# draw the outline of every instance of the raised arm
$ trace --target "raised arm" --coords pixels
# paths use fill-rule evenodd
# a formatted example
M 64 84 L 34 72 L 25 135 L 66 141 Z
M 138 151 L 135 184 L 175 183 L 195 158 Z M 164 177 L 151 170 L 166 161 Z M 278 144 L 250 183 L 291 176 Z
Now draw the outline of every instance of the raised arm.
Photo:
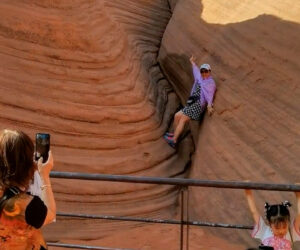
M 295 221 L 295 226 L 297 231 L 300 232 L 300 192 L 295 192 L 296 197 L 297 201 L 297 215 Z
M 41 198 L 44 203 L 47 207 L 47 215 L 44 224 L 45 225 L 55 221 L 56 215 L 56 204 L 55 202 L 51 184 L 50 179 L 50 172 L 53 167 L 53 159 L 51 151 L 49 151 L 49 157 L 47 162 L 43 164 L 42 162 L 42 158 L 39 159 L 38 164 L 39 171 L 41 178 Z
M 193 74 L 194 78 L 194 82 L 200 82 L 201 80 L 201 75 L 199 67 L 194 63 L 192 63 Z
M 259 214 L 255 203 L 254 198 L 252 191 L 253 190 L 247 189 L 246 188 L 245 192 L 248 204 L 249 207 L 252 214 L 252 216 L 256 224 L 260 223 L 259 222 L 260 214 Z
M 192 65 L 194 79 L 194 83 L 190 94 L 192 95 L 194 92 L 196 88 L 197 83 L 200 82 L 201 76 L 199 68 L 195 62 L 196 58 L 192 55 L 190 58 L 190 61 Z

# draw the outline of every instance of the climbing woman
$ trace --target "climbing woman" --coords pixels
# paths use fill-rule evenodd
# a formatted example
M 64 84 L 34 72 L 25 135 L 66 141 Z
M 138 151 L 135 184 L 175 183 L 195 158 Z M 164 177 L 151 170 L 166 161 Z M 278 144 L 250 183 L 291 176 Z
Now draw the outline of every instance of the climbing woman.
M 166 133 L 164 136 L 165 139 L 170 146 L 174 148 L 180 136 L 184 129 L 186 123 L 191 120 L 200 120 L 202 113 L 205 111 L 206 107 L 210 116 L 214 111 L 213 106 L 213 102 L 214 96 L 216 89 L 216 85 L 211 75 L 211 68 L 209 64 L 201 64 L 200 68 L 196 65 L 194 55 L 189 59 L 192 65 L 194 78 L 194 83 L 186 106 L 175 114 L 174 121 L 174 133 Z

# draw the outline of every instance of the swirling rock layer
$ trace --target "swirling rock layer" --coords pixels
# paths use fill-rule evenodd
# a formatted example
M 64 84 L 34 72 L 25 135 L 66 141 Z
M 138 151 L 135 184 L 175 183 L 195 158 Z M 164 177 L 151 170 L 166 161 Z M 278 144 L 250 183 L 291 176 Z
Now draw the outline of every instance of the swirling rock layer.
M 183 176 L 190 157 L 192 146 L 189 139 L 184 140 L 176 153 L 160 138 L 170 123 L 171 117 L 178 105 L 178 101 L 164 76 L 165 74 L 183 103 L 186 99 L 192 83 L 191 70 L 188 58 L 192 53 L 197 56 L 199 63 L 206 62 L 211 64 L 218 87 L 215 103 L 215 115 L 210 118 L 205 116 L 200 126 L 194 122 L 191 126 L 197 148 L 190 177 L 205 179 L 248 180 L 270 182 L 299 182 L 299 97 L 299 15 L 300 7 L 297 1 L 253 1 L 171 0 L 73 0 L 6 0 L 0 2 L 0 53 L 1 101 L 0 126 L 21 129 L 33 136 L 38 130 L 51 133 L 51 145 L 55 158 L 55 170 L 80 172 L 153 176 Z M 64 180 L 52 180 L 59 211 L 117 215 L 144 215 L 167 218 L 174 216 L 178 192 L 178 188 L 150 185 L 125 184 Z M 66 219 L 58 218 L 58 222 L 48 227 L 45 232 L 48 240 L 60 240 L 114 247 L 126 247 L 144 249 L 177 249 L 179 233 L 178 228 L 171 227 L 134 225 L 126 223 L 105 223 L 101 221 Z M 190 197 L 190 219 L 217 222 L 245 224 L 252 223 L 242 191 L 191 188 Z M 190 249 L 241 249 L 255 244 L 246 232 L 218 229 L 213 231 L 214 237 L 207 235 L 207 229 L 191 229 Z M 283 199 L 294 201 L 292 194 L 272 192 L 257 192 L 260 208 L 266 199 L 273 202 Z M 163 74 L 156 60 L 158 53 Z M 245 246 L 232 245 L 234 241 Z
M 164 35 L 160 52 L 160 63 L 183 101 L 186 98 L 192 83 L 188 57 L 193 53 L 198 59 L 198 63 L 209 63 L 218 88 L 215 101 L 215 114 L 211 117 L 205 117 L 194 137 L 198 137 L 195 156 L 191 173 L 191 178 L 234 180 L 248 180 L 260 182 L 291 183 L 299 182 L 300 177 L 299 164 L 300 149 L 299 144 L 299 105 L 300 39 L 300 4 L 296 1 L 232 1 L 193 0 L 189 1 L 178 1 Z M 192 199 L 193 219 L 208 221 L 251 225 L 253 222 L 242 191 L 192 188 Z M 292 193 L 255 191 L 261 213 L 263 214 L 263 201 L 267 200 L 272 203 L 289 199 L 293 204 L 295 199 Z M 226 235 L 230 241 L 242 242 L 242 237 L 246 246 L 255 245 L 248 233 L 234 230 L 215 229 L 214 235 Z M 199 125 L 192 123 L 195 132 Z
M 0 5 L 0 70 L 2 98 L 0 103 L 1 109 L 0 122 L 2 129 L 7 127 L 24 130 L 34 138 L 35 132 L 47 132 L 51 134 L 51 146 L 55 159 L 55 170 L 94 173 L 169 177 L 174 176 L 182 176 L 189 161 L 192 145 L 188 139 L 185 145 L 178 153 L 167 145 L 162 137 L 178 104 L 178 99 L 163 76 L 156 60 L 162 36 L 171 14 L 167 1 L 155 0 L 144 0 L 140 1 L 128 0 L 101 1 L 88 0 L 62 1 L 44 0 L 24 1 L 2 1 Z M 53 186 L 59 211 L 76 213 L 122 215 L 153 215 L 171 217 L 175 211 L 178 189 L 170 186 L 144 185 L 116 183 L 66 180 L 53 180 Z M 59 218 L 58 222 L 50 226 L 45 234 L 49 240 L 70 239 L 97 239 L 111 229 L 115 229 L 127 223 L 108 223 L 103 227 L 103 222 L 86 220 L 72 220 Z M 72 230 L 65 231 L 72 226 Z

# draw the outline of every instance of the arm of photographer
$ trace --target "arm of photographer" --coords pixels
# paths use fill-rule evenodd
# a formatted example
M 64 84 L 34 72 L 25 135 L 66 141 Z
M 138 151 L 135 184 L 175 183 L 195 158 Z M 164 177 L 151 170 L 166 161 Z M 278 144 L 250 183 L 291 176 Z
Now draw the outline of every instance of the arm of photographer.
M 44 203 L 47 207 L 47 215 L 43 225 L 45 225 L 55 221 L 56 217 L 56 205 L 54 197 L 50 180 L 50 171 L 52 170 L 53 166 L 53 159 L 51 151 L 49 151 L 49 155 L 48 160 L 47 162 L 43 164 L 42 161 L 42 156 L 38 161 L 38 168 L 41 178 L 41 198 Z

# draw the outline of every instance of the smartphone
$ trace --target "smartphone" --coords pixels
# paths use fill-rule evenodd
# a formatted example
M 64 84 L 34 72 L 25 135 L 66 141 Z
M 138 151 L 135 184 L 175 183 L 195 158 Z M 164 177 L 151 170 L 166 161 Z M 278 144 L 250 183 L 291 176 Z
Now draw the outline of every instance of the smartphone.
M 50 134 L 44 133 L 37 133 L 36 136 L 35 154 L 35 158 L 36 162 L 40 157 L 43 157 L 43 163 L 45 163 L 48 159 L 48 155 L 50 148 Z

